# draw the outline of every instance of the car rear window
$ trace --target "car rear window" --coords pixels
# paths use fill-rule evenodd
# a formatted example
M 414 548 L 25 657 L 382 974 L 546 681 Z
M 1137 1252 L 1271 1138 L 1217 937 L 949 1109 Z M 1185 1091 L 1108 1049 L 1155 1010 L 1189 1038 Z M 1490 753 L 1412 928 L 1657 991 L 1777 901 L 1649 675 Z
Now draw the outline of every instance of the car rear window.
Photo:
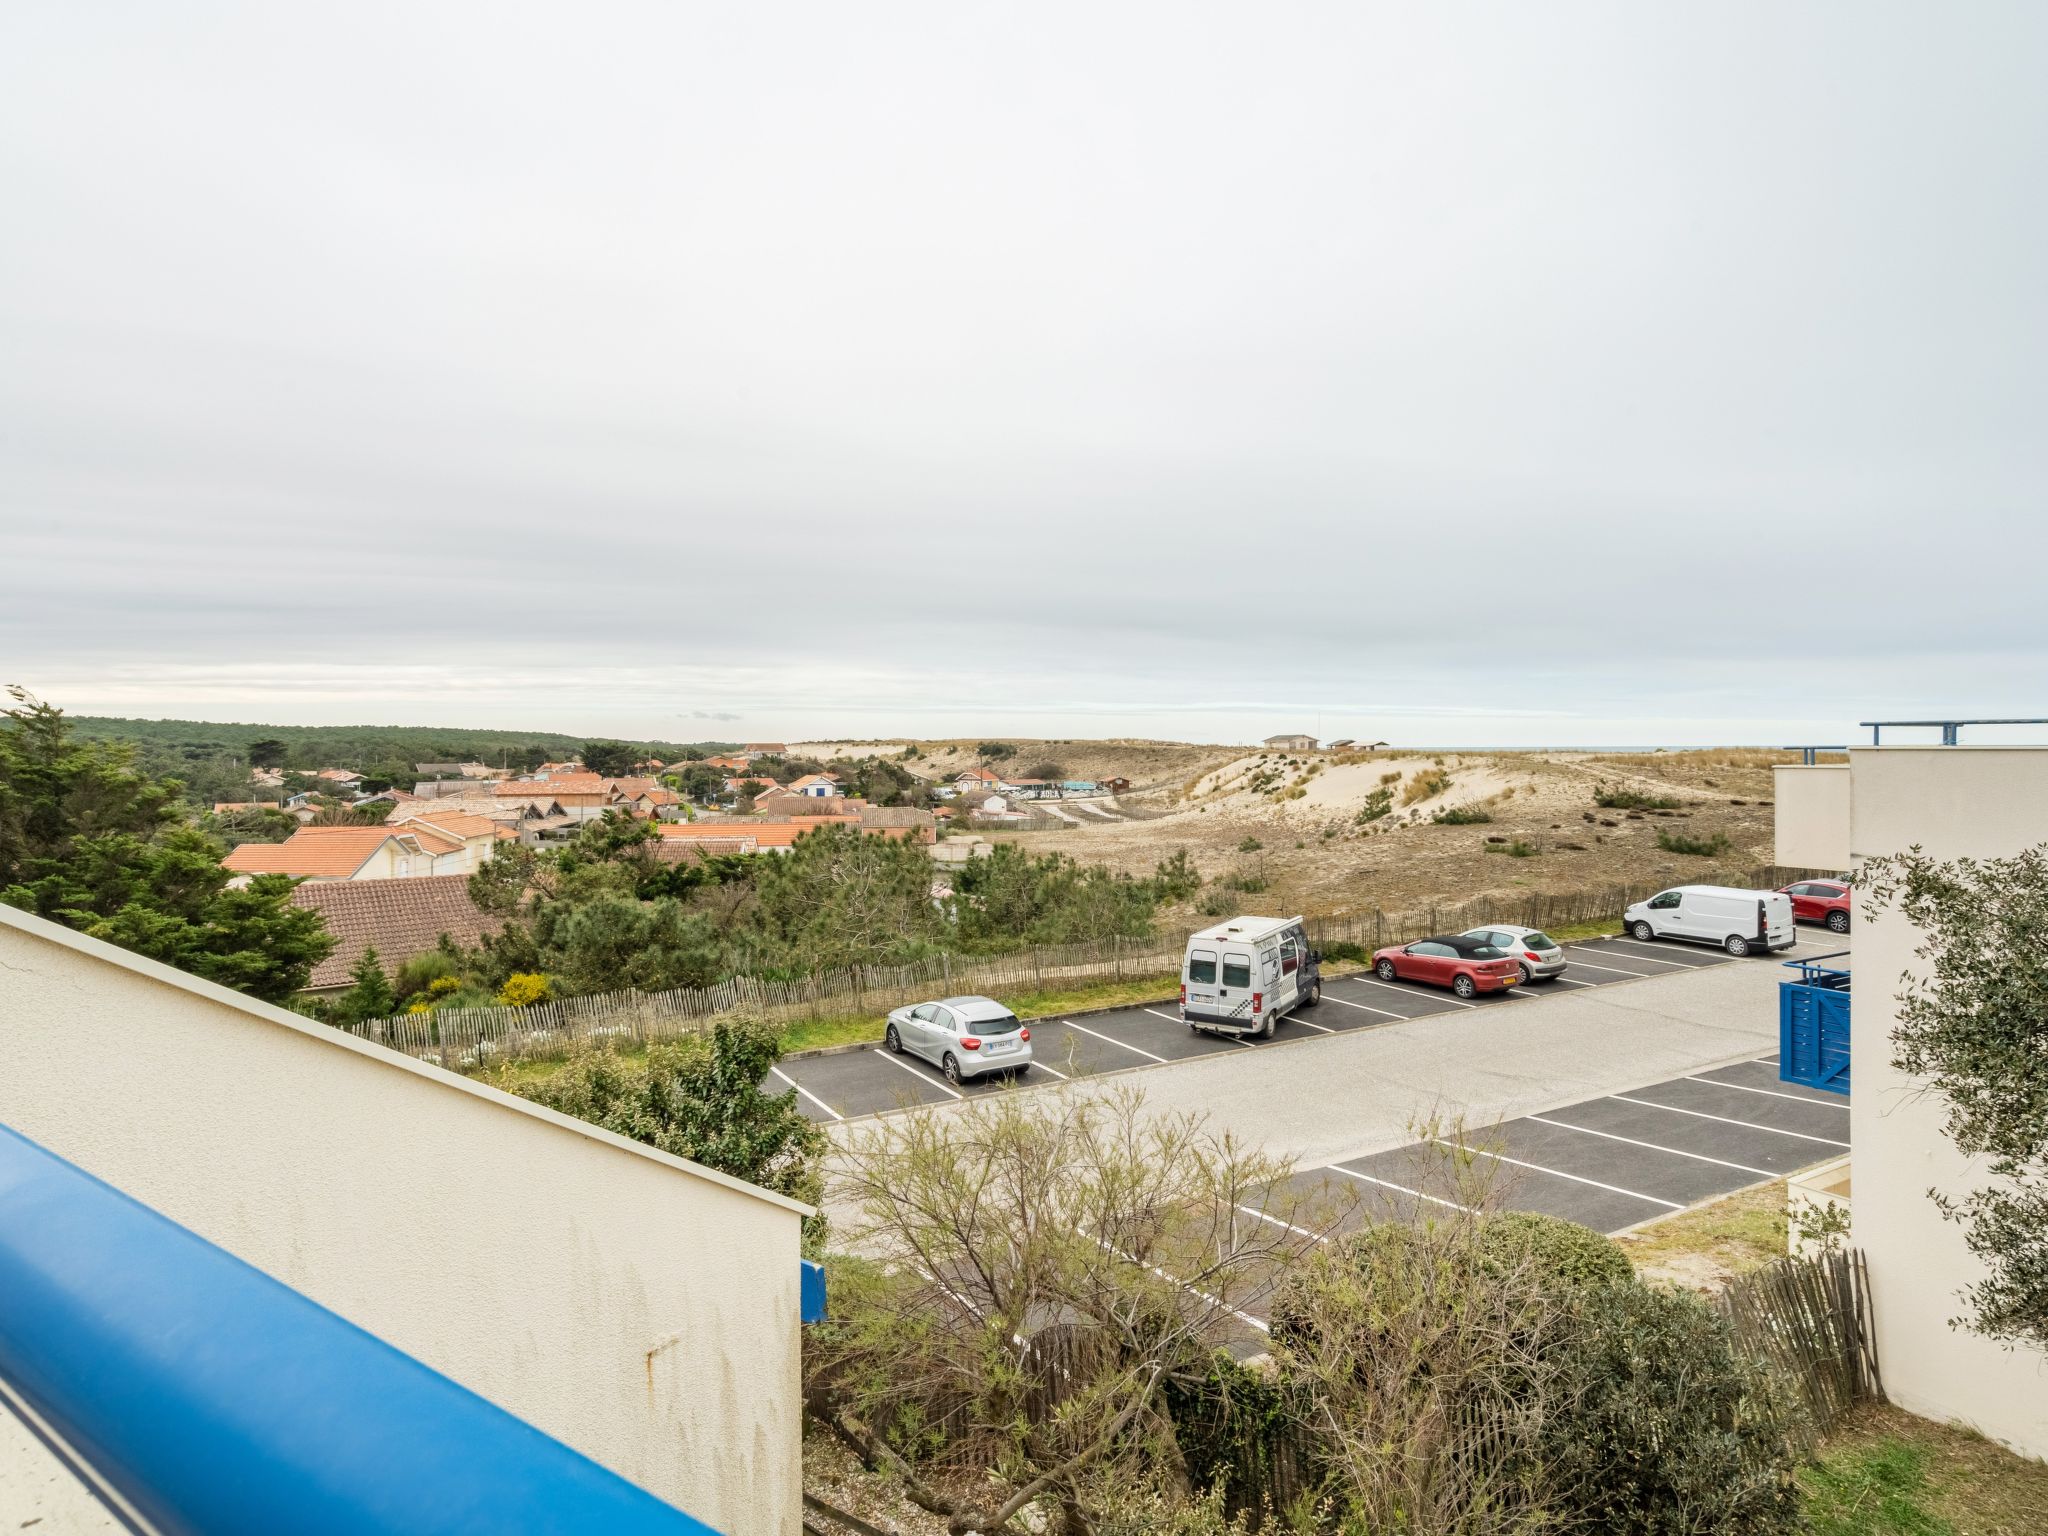
M 1203 984 L 1212 984 L 1216 981 L 1217 967 L 1216 958 L 1213 952 L 1196 951 L 1191 954 L 1188 965 L 1188 978 L 1191 982 Z
M 1467 957 L 1479 960 L 1490 960 L 1504 958 L 1506 951 L 1490 944 L 1480 944 L 1467 951 Z
M 1538 931 L 1524 935 L 1524 941 L 1528 947 L 1541 950 L 1559 949 L 1557 942 L 1545 933 Z
M 991 1036 L 998 1036 L 1015 1032 L 1019 1027 L 1019 1020 L 1015 1015 L 1008 1014 L 992 1018 L 973 1020 L 969 1026 L 975 1033 Z
M 1228 987 L 1249 987 L 1251 980 L 1251 970 L 1249 957 L 1231 955 L 1225 957 L 1222 972 L 1223 986 Z

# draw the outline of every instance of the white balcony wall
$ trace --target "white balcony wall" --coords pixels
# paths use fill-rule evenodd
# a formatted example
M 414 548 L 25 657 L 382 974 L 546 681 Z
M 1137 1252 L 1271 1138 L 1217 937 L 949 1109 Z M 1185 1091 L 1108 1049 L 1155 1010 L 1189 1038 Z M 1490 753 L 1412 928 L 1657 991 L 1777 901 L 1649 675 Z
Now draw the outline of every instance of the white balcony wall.
M 0 1120 L 730 1536 L 797 1536 L 800 1526 L 799 1205 L 0 905 Z
M 1850 867 L 1852 778 L 1848 764 L 1784 767 L 1774 768 L 1775 836 L 1774 863 L 1783 868 L 1845 871 Z

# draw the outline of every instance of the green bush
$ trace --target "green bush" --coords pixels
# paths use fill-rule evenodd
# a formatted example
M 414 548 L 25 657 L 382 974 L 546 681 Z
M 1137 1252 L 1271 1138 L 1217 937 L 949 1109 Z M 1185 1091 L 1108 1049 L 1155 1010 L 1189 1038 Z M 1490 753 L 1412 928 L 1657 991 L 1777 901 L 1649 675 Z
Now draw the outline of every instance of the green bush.
M 1280 1371 L 1250 1368 L 1217 1350 L 1201 1371 L 1187 1371 L 1169 1377 L 1163 1394 L 1182 1456 L 1195 1487 L 1221 1495 L 1232 1508 L 1253 1505 L 1270 1486 L 1273 1449 L 1287 1427 L 1306 1418 L 1310 1407 L 1303 1388 Z
M 1619 1246 L 1605 1236 L 1576 1222 L 1534 1212 L 1506 1211 L 1488 1218 L 1480 1234 L 1481 1252 L 1502 1269 L 1526 1259 L 1546 1278 L 1577 1289 L 1630 1283 L 1635 1279 L 1633 1267 Z
M 1256 871 L 1237 871 L 1225 877 L 1221 882 L 1224 889 L 1246 894 L 1257 894 L 1266 891 L 1270 882 L 1264 874 Z
M 1255 836 L 1246 836 L 1238 846 L 1238 851 L 1242 853 L 1252 853 L 1260 851 L 1264 846 L 1260 839 Z
M 1775 1536 L 1800 1530 L 1799 1496 L 1787 1437 L 1789 1402 L 1764 1367 L 1739 1355 L 1726 1323 L 1695 1296 L 1628 1283 L 1585 1290 L 1576 1301 L 1562 1359 L 1558 1410 L 1546 1415 L 1541 1460 L 1548 1501 L 1569 1529 L 1604 1536 L 1689 1536 L 1708 1531 L 1734 1536 Z
M 1366 825 L 1384 818 L 1391 812 L 1393 801 L 1392 790 L 1383 786 L 1372 791 L 1356 815 L 1355 820 L 1358 825 Z M 1393 776 L 1398 779 L 1398 773 Z
M 1433 823 L 1441 825 L 1471 825 L 1492 823 L 1494 818 L 1486 811 L 1474 806 L 1464 806 L 1440 810 L 1431 817 Z
M 1659 831 L 1656 841 L 1658 848 L 1668 852 L 1705 857 L 1717 856 L 1728 852 L 1733 845 L 1725 834 L 1716 833 L 1709 837 L 1699 837 L 1676 831 Z
M 1595 786 L 1594 799 L 1596 805 L 1603 808 L 1627 810 L 1660 810 L 1677 808 L 1681 803 L 1675 798 L 1649 794 L 1603 783 Z
M 1527 858 L 1537 856 L 1541 850 L 1520 838 L 1512 841 L 1498 842 L 1489 841 L 1484 847 L 1485 852 L 1502 854 L 1515 858 Z

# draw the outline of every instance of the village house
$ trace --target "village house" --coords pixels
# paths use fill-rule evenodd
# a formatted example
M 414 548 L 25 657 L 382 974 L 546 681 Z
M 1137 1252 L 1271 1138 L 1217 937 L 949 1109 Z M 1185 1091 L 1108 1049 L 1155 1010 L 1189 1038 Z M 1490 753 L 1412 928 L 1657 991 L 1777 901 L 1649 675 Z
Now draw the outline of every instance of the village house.
M 313 776 L 317 778 L 339 786 L 352 787 L 361 783 L 365 776 L 350 770 L 335 768 L 324 768 L 317 771 Z
M 575 820 L 597 819 L 613 801 L 615 792 L 611 782 L 595 774 L 561 771 L 532 778 L 502 781 L 493 786 L 493 795 L 502 801 L 554 806 L 556 812 Z
M 472 866 L 469 848 L 459 839 L 409 826 L 364 826 L 302 827 L 282 843 L 246 843 L 228 852 L 221 865 L 241 878 L 264 873 L 281 873 L 308 880 L 354 880 L 416 878 L 442 873 L 467 872 Z
M 293 906 L 318 912 L 337 945 L 331 954 L 314 968 L 304 991 L 319 994 L 349 987 L 352 972 L 366 948 L 374 948 L 383 967 L 389 972 L 416 956 L 436 950 L 443 935 L 465 947 L 475 947 L 484 935 L 497 932 L 504 920 L 481 911 L 469 897 L 467 875 L 441 874 L 417 878 L 390 880 L 311 880 L 295 888 L 289 899 Z
M 993 791 L 1004 787 L 1005 782 L 1002 776 L 985 766 L 979 766 L 955 776 L 954 784 L 958 792 L 981 790 Z
M 840 795 L 842 791 L 836 774 L 826 772 L 804 775 L 791 782 L 787 787 L 793 792 L 800 795 L 822 798 Z
M 1316 736 L 1300 733 L 1289 733 L 1266 737 L 1261 745 L 1271 750 L 1308 752 L 1317 750 L 1318 743 Z

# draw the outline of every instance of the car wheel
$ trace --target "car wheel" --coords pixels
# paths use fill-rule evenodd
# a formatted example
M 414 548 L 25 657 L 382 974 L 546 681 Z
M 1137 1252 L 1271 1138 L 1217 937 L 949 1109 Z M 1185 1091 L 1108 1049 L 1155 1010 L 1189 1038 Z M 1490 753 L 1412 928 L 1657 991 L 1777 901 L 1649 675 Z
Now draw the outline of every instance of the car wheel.
M 1320 1003 L 1321 997 L 1321 990 L 1319 981 L 1310 988 L 1307 999 L 1308 1006 L 1314 1006 Z
M 1738 935 L 1730 935 L 1724 943 L 1724 949 L 1730 956 L 1739 958 L 1748 955 L 1750 948 L 1750 941 Z
M 1382 960 L 1375 966 L 1376 974 L 1382 982 L 1394 982 L 1397 978 L 1397 972 L 1393 963 L 1389 960 Z
M 1639 920 L 1631 928 L 1631 934 L 1637 941 L 1648 942 L 1655 940 L 1656 935 L 1648 921 Z
M 1837 910 L 1829 913 L 1826 920 L 1826 926 L 1833 932 L 1840 934 L 1849 932 L 1850 918 L 1846 911 Z
M 887 1028 L 885 1035 L 885 1046 L 892 1053 L 901 1055 L 904 1049 L 898 1027 L 892 1022 Z
M 1031 1069 L 1030 1064 L 1026 1063 L 1017 1067 L 1014 1072 L 1014 1076 L 1016 1080 L 1023 1080 L 1029 1073 Z
M 1275 1014 L 1269 1013 L 1263 1017 L 1258 1033 L 1259 1038 L 1270 1039 L 1274 1034 L 1277 1024 L 1277 1018 Z
M 1526 985 L 1532 984 L 1535 978 L 1533 972 L 1526 963 L 1520 963 L 1518 967 L 1522 984 Z
M 961 1083 L 961 1073 L 958 1061 L 952 1053 L 948 1052 L 944 1057 L 942 1063 L 942 1071 L 947 1080 L 956 1085 Z
M 1453 991 L 1458 997 L 1468 999 L 1472 997 L 1476 990 L 1475 984 L 1470 976 L 1461 974 L 1453 980 Z

